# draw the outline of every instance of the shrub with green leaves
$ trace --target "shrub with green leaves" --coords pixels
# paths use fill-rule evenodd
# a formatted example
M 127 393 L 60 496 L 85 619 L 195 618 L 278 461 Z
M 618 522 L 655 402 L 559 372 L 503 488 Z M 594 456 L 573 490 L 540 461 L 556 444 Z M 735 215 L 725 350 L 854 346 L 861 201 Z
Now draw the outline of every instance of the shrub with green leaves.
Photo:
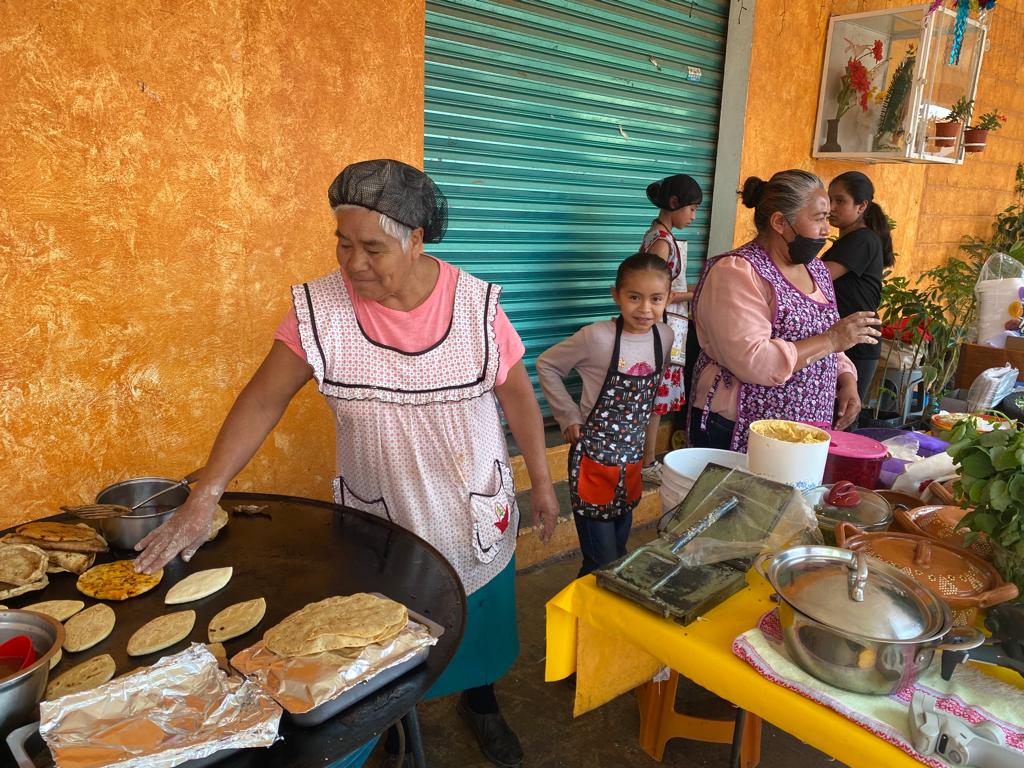
M 965 419 L 956 425 L 952 433 L 952 442 L 947 450 L 960 472 L 960 478 L 955 487 L 958 496 L 975 508 L 962 519 L 962 525 L 970 530 L 968 541 L 972 541 L 982 532 L 1024 564 L 1024 429 L 1016 422 L 1011 428 L 980 432 L 974 419 Z M 1024 579 L 1024 573 L 1018 564 L 1008 571 L 1001 569 L 1003 577 L 1020 584 Z

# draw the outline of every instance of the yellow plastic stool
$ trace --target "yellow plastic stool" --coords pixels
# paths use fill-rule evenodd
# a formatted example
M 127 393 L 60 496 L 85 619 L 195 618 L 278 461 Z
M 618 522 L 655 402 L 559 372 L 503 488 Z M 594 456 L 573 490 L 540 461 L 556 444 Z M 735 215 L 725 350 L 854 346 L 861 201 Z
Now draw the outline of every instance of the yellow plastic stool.
M 655 760 L 662 761 L 667 742 L 673 738 L 683 738 L 703 742 L 731 744 L 733 749 L 731 765 L 741 768 L 755 768 L 760 760 L 761 730 L 761 718 L 739 710 L 736 721 L 708 719 L 684 714 L 676 710 L 675 703 L 679 680 L 679 674 L 673 670 L 666 682 L 649 682 L 636 689 L 640 713 L 640 731 L 639 740 L 641 748 Z M 735 734 L 738 726 L 741 733 Z

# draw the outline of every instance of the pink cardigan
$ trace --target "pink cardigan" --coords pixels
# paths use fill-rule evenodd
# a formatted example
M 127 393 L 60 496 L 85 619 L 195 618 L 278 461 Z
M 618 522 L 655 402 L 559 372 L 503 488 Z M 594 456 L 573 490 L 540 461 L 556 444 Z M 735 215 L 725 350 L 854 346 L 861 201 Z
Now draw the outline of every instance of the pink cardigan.
M 708 356 L 721 363 L 741 381 L 767 386 L 777 386 L 785 383 L 795 371 L 797 353 L 794 343 L 771 337 L 775 303 L 773 288 L 755 272 L 749 262 L 741 257 L 726 256 L 720 259 L 708 274 L 702 288 L 695 322 L 700 344 Z M 727 387 L 721 381 L 711 402 L 711 411 L 729 420 L 735 420 L 738 392 L 736 387 Z M 708 365 L 694 384 L 692 405 L 699 409 L 704 407 L 708 392 L 719 371 L 718 365 Z M 856 369 L 848 357 L 840 352 L 837 362 L 839 374 L 849 373 L 856 377 Z M 809 298 L 824 303 L 825 298 L 819 287 Z

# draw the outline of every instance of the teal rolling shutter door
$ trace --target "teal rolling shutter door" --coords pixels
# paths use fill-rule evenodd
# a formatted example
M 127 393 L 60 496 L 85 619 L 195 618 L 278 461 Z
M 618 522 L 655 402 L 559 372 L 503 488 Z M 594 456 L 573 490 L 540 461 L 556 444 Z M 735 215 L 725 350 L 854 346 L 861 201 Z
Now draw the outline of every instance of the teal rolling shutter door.
M 583 325 L 616 313 L 609 292 L 618 262 L 635 251 L 655 211 L 644 197 L 647 183 L 678 171 L 694 175 L 706 193 L 696 222 L 679 236 L 689 242 L 688 274 L 693 281 L 705 260 L 729 0 L 672 1 L 668 0 L 426 0 L 425 168 L 447 194 L 451 208 L 448 234 L 433 253 L 504 288 L 502 304 L 526 344 L 526 364 L 532 376 L 535 357 Z

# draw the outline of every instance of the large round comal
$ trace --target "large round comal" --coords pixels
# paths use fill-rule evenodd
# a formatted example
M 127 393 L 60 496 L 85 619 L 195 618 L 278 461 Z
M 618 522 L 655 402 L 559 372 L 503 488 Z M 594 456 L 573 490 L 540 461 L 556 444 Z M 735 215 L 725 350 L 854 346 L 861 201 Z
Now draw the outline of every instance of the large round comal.
M 0 644 L 18 635 L 27 635 L 31 640 L 37 659 L 29 666 L 5 677 L 0 677 L 0 738 L 5 738 L 10 731 L 33 720 L 35 716 L 35 709 L 44 696 L 49 676 L 50 661 L 64 643 L 64 629 L 62 624 L 48 615 L 29 610 L 0 610 Z
M 779 612 L 785 645 L 792 659 L 805 671 L 824 682 L 846 690 L 870 694 L 889 694 L 913 682 L 929 667 L 938 649 L 965 650 L 982 644 L 984 636 L 973 628 L 952 629 L 950 609 L 933 593 L 888 564 L 862 554 L 827 546 L 798 546 L 777 553 L 765 567 L 766 558 L 757 565 L 779 595 Z
M 170 491 L 127 515 L 86 521 L 100 532 L 112 547 L 119 549 L 131 549 L 147 535 L 169 519 L 177 508 L 187 500 L 190 491 L 185 485 Z M 100 491 L 96 498 L 96 503 L 116 504 L 130 507 L 163 489 L 178 485 L 178 481 L 156 477 L 139 477 L 116 483 Z

